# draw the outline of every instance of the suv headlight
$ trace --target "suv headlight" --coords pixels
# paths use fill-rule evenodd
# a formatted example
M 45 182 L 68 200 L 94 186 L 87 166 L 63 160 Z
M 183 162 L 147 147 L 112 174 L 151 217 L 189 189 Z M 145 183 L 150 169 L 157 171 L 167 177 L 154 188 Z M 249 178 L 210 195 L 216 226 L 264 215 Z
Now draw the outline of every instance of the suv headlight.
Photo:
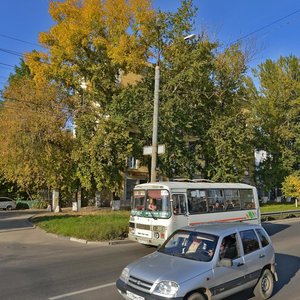
M 128 282 L 129 278 L 129 270 L 128 268 L 124 268 L 120 276 L 120 279 L 126 283 Z
M 153 292 L 153 294 L 155 294 L 168 298 L 175 297 L 179 289 L 179 285 L 175 282 L 171 281 L 160 281 L 156 286 Z

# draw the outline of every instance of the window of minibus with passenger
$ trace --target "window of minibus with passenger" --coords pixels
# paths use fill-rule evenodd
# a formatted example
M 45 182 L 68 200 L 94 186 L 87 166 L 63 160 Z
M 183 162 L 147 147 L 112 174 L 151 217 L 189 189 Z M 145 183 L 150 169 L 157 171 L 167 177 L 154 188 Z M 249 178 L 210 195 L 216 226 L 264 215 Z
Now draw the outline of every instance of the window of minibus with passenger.
M 167 190 L 153 189 L 147 190 L 135 190 L 131 208 L 131 216 L 137 216 L 155 218 L 168 218 L 171 216 L 170 195 Z
M 188 209 L 190 214 L 206 213 L 225 212 L 243 210 L 254 209 L 256 208 L 253 190 L 249 189 L 228 189 L 188 189 L 187 191 Z

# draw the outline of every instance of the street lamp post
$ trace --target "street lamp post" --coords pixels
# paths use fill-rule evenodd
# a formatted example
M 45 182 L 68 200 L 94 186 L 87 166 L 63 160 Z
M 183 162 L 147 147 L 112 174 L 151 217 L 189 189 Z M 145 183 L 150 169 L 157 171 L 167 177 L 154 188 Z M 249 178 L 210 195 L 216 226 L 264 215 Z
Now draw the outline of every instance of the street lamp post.
M 158 49 L 158 53 L 157 60 L 155 68 L 155 75 L 154 96 L 154 100 L 153 121 L 152 142 L 151 168 L 151 182 L 156 182 L 157 178 L 156 167 L 157 167 L 158 137 L 158 119 L 159 101 L 159 97 L 160 75 L 160 49 Z M 184 40 L 189 40 L 194 38 L 196 34 L 191 34 L 185 37 L 184 36 Z
M 159 56 L 158 54 L 158 58 L 157 63 L 155 67 L 155 76 L 154 97 L 154 102 L 153 121 L 153 125 L 152 142 L 152 146 L 151 167 L 151 182 L 156 182 L 156 175 L 157 157 L 158 143 L 157 145 L 158 135 L 158 118 L 159 98 L 159 93 L 160 75 Z

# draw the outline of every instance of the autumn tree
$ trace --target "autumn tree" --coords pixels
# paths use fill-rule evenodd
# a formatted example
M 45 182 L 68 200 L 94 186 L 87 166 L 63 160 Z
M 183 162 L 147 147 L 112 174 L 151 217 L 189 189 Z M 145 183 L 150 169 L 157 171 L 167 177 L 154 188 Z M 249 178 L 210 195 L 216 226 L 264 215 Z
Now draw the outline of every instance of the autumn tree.
M 246 68 L 244 56 L 237 45 L 221 51 L 216 43 L 211 41 L 204 33 L 191 40 L 184 39 L 193 29 L 196 10 L 191 0 L 183 0 L 177 12 L 153 12 L 150 1 L 100 0 L 51 1 L 49 11 L 55 23 L 49 32 L 40 34 L 40 41 L 48 52 L 34 52 L 27 55 L 26 60 L 35 81 L 40 84 L 54 82 L 72 97 L 73 101 L 64 104 L 71 109 L 76 131 L 75 147 L 71 154 L 77 166 L 76 173 L 82 185 L 88 189 L 108 187 L 111 191 L 118 191 L 121 183 L 121 173 L 126 169 L 126 157 L 131 154 L 147 163 L 147 159 L 142 157 L 142 146 L 151 145 L 154 79 L 153 59 L 159 58 L 161 71 L 159 141 L 167 146 L 166 154 L 160 157 L 159 166 L 162 174 L 169 177 L 180 176 L 191 177 L 195 175 L 208 177 L 215 180 L 229 181 L 241 178 L 249 160 L 250 147 L 245 147 L 251 137 L 248 115 L 247 101 L 243 83 Z M 124 87 L 122 83 L 123 75 L 132 70 L 140 75 L 141 80 L 135 85 Z
M 67 115 L 61 103 L 65 95 L 59 91 L 55 85 L 47 84 L 38 84 L 34 82 L 29 74 L 25 72 L 22 76 L 11 76 L 8 87 L 3 92 L 4 101 L 0 113 L 1 118 L 0 129 L 0 136 L 2 143 L 0 154 L 0 170 L 6 180 L 17 184 L 18 187 L 30 194 L 40 188 L 53 188 L 62 190 L 66 190 L 72 180 L 72 170 L 73 166 L 70 157 L 72 146 L 72 138 L 70 132 L 66 129 Z
M 283 183 L 282 184 L 282 190 L 283 194 L 287 197 L 291 197 L 299 199 L 300 195 L 300 176 L 299 171 L 297 171 L 292 174 L 288 176 L 285 178 Z
M 63 86 L 74 97 L 73 117 L 76 127 L 76 148 L 72 155 L 78 166 L 77 173 L 83 186 L 89 189 L 96 188 L 100 189 L 105 185 L 112 190 L 118 190 L 121 181 L 120 172 L 126 168 L 126 157 L 131 150 L 128 130 L 125 123 L 119 118 L 111 118 L 108 112 L 112 97 L 120 92 L 120 74 L 132 71 L 137 71 L 146 64 L 148 58 L 151 54 L 150 50 L 152 25 L 155 15 L 148 0 L 137 1 L 113 0 L 106 1 L 92 0 L 68 0 L 63 2 L 59 1 L 51 1 L 49 11 L 56 24 L 47 32 L 40 34 L 40 42 L 49 51 L 32 53 L 27 56 L 27 62 L 36 81 L 53 80 Z M 86 89 L 82 88 L 84 83 Z

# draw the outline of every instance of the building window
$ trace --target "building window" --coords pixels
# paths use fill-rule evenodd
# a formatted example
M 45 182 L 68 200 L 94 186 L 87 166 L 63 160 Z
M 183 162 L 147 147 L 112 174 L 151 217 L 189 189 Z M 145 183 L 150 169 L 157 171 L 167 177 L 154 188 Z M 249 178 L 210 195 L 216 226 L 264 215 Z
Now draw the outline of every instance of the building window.
M 131 169 L 138 169 L 138 161 L 137 159 L 133 157 L 129 157 L 128 160 L 128 167 Z

